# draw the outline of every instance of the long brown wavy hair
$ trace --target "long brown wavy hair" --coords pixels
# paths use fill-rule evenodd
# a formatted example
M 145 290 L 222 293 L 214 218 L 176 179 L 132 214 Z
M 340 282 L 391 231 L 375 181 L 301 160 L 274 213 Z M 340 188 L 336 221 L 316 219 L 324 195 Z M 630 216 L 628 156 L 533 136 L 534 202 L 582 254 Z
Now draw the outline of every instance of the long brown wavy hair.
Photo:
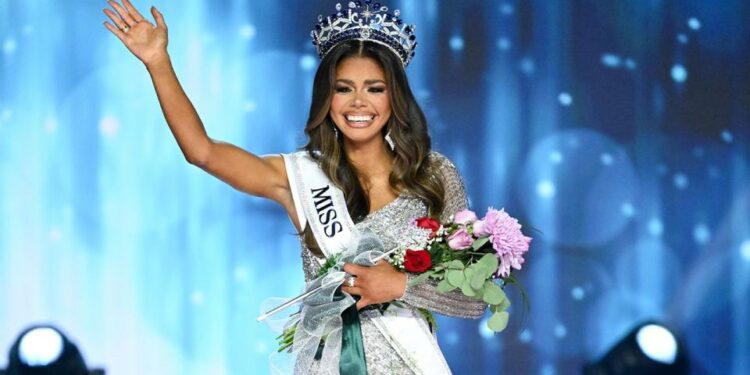
M 330 51 L 321 62 L 315 76 L 309 117 L 305 129 L 309 142 L 302 148 L 320 163 L 322 169 L 331 181 L 343 191 L 349 213 L 355 223 L 362 221 L 369 212 L 370 201 L 361 184 L 356 169 L 348 159 L 344 150 L 343 135 L 337 137 L 334 131 L 335 125 L 329 114 L 336 80 L 336 70 L 339 63 L 345 59 L 353 57 L 371 58 L 383 69 L 389 94 L 392 114 L 383 128 L 383 136 L 388 130 L 394 143 L 392 172 L 389 177 L 389 185 L 395 191 L 405 191 L 423 200 L 428 208 L 428 215 L 438 217 L 444 208 L 444 189 L 440 179 L 434 178 L 428 155 L 432 147 L 425 117 L 412 93 L 401 61 L 396 54 L 380 44 L 368 41 L 350 40 L 339 44 Z M 309 227 L 304 230 L 304 242 L 316 256 L 323 256 Z

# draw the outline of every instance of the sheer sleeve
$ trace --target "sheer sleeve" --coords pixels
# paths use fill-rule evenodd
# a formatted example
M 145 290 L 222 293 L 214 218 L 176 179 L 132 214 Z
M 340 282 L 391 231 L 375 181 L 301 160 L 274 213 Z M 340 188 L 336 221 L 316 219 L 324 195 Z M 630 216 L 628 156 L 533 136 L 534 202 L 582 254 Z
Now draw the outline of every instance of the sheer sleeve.
M 483 301 L 465 296 L 459 289 L 449 293 L 441 293 L 437 291 L 437 282 L 431 279 L 418 285 L 412 286 L 408 283 L 404 295 L 399 299 L 412 306 L 429 310 L 444 315 L 465 318 L 479 319 L 484 313 L 486 305 Z M 440 217 L 442 223 L 449 220 L 450 216 L 461 210 L 466 209 L 468 205 L 464 184 L 456 168 L 451 161 L 444 156 L 436 152 L 432 152 L 429 156 L 431 165 L 433 166 L 434 176 L 442 181 L 445 193 L 445 206 Z M 409 283 L 416 274 L 407 274 Z
M 433 151 L 430 156 L 435 170 L 434 175 L 442 181 L 444 189 L 444 208 L 440 217 L 440 222 L 446 222 L 450 220 L 451 216 L 457 212 L 468 208 L 468 201 L 463 180 L 454 164 L 444 156 Z

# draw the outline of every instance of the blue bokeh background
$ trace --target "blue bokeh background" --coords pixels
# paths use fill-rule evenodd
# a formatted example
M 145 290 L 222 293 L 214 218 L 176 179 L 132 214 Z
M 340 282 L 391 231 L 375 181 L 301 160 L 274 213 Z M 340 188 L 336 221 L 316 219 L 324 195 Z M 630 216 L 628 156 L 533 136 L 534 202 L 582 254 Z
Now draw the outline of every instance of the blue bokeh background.
M 684 338 L 694 374 L 747 374 L 750 367 L 750 84 L 750 7 L 745 0 L 517 1 L 393 1 L 408 22 L 416 24 L 420 46 L 408 70 L 411 85 L 428 118 L 435 149 L 451 158 L 464 176 L 473 208 L 502 207 L 538 230 L 523 271 L 518 273 L 530 298 L 530 311 L 525 314 L 518 291 L 510 291 L 514 306 L 509 329 L 493 337 L 482 322 L 441 318 L 438 338 L 456 374 L 578 374 L 583 364 L 600 356 L 637 323 L 650 318 L 674 327 Z M 103 1 L 0 0 L 0 352 L 6 352 L 22 329 L 39 321 L 55 323 L 79 344 L 89 364 L 105 367 L 112 374 L 265 374 L 276 334 L 254 321 L 265 299 L 296 294 L 303 282 L 298 244 L 283 210 L 268 202 L 241 194 L 186 163 L 164 123 L 146 71 L 103 26 Z M 289 152 L 301 145 L 317 58 L 308 37 L 316 15 L 330 13 L 335 2 L 250 0 L 186 1 L 155 0 L 170 28 L 170 52 L 179 77 L 213 138 L 231 142 L 258 154 Z M 136 0 L 134 4 L 147 14 L 148 3 Z

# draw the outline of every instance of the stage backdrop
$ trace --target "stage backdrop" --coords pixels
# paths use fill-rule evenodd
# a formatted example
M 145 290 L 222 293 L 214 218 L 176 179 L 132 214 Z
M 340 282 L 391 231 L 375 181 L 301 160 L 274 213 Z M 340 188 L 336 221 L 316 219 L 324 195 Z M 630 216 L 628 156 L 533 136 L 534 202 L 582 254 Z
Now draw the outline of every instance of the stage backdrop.
M 750 364 L 750 179 L 748 143 L 750 139 L 750 8 L 746 0 L 518 1 L 413 1 L 387 3 L 416 25 L 420 44 L 408 72 L 412 88 L 429 121 L 434 148 L 451 158 L 464 176 L 473 209 L 504 208 L 538 230 L 521 277 L 531 308 L 525 313 L 519 292 L 510 288 L 513 305 L 509 329 L 497 336 L 484 329 L 484 322 L 439 318 L 438 339 L 456 374 L 577 374 L 583 364 L 600 356 L 635 325 L 649 318 L 671 326 L 684 337 L 694 374 L 746 374 Z M 241 194 L 185 162 L 165 124 L 145 69 L 103 26 L 105 1 L 1 0 L 0 11 L 0 368 L 17 334 L 31 323 L 53 322 L 77 342 L 89 364 L 105 367 L 110 374 L 245 374 L 266 372 L 268 355 L 275 350 L 274 333 L 254 321 L 265 298 L 296 295 L 303 283 L 298 243 L 284 211 L 270 202 Z M 331 14 L 335 1 L 155 0 L 170 28 L 170 51 L 178 75 L 213 138 L 227 141 L 259 154 L 290 152 L 302 145 L 313 77 L 318 61 L 308 35 L 318 14 Z M 151 3 L 133 1 L 145 14 Z

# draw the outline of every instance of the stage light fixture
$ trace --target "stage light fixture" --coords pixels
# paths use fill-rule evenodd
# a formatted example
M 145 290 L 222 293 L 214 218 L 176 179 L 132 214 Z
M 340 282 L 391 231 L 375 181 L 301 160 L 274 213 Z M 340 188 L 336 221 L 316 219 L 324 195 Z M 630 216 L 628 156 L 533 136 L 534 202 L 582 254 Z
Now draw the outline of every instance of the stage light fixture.
M 48 327 L 40 327 L 31 330 L 21 337 L 19 344 L 18 353 L 20 360 L 28 366 L 37 367 L 46 366 L 54 362 L 62 355 L 64 347 L 64 340 L 62 335 L 57 331 Z
M 632 330 L 600 359 L 585 366 L 583 371 L 584 375 L 689 375 L 689 366 L 685 349 L 677 335 L 662 325 L 652 322 L 647 322 L 638 325 Z
M 0 375 L 105 375 L 104 370 L 100 369 L 89 370 L 77 346 L 73 343 L 57 328 L 47 325 L 37 325 L 26 329 L 20 334 L 11 348 L 8 357 L 8 368 L 0 371 Z

